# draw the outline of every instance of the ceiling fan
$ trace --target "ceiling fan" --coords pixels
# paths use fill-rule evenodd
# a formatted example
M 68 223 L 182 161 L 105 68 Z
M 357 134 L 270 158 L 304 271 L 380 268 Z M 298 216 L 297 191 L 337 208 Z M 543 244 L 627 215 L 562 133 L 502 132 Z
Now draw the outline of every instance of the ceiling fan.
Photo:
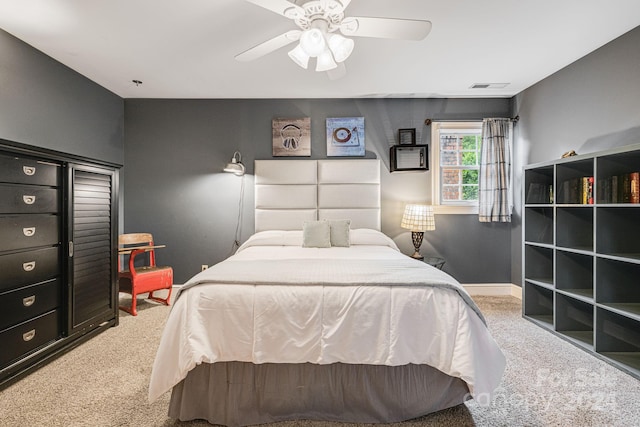
M 293 0 L 300 4 L 285 0 L 246 0 L 254 4 L 293 20 L 299 29 L 291 30 L 255 46 L 235 56 L 237 61 L 251 61 L 297 41 L 298 45 L 287 54 L 298 65 L 307 69 L 310 58 L 316 58 L 316 71 L 327 71 L 331 79 L 340 78 L 345 72 L 344 62 L 354 50 L 354 40 L 343 36 L 366 37 L 411 40 L 422 40 L 429 34 L 432 24 L 427 20 L 422 20 L 370 17 L 346 17 L 344 11 L 352 0 Z

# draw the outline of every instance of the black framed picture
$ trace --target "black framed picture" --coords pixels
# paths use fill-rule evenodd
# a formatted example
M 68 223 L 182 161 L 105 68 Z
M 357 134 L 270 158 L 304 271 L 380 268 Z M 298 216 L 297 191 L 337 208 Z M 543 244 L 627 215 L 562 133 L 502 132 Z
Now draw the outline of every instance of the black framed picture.
M 398 132 L 398 138 L 399 144 L 404 145 L 415 145 L 416 143 L 416 129 L 414 128 L 409 128 L 405 129 L 399 129 Z

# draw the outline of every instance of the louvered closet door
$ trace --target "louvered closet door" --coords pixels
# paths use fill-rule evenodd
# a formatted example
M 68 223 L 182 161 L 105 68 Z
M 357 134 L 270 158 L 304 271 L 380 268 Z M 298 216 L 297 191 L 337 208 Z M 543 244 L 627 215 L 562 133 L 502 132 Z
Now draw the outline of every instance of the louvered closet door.
M 115 197 L 117 185 L 115 171 L 73 164 L 70 168 L 70 181 L 72 185 L 71 198 L 69 206 L 71 221 L 69 253 L 71 280 L 70 304 L 71 308 L 71 333 L 88 328 L 117 316 L 117 294 L 115 256 L 117 234 L 113 230 L 117 226 L 116 215 L 116 201 Z

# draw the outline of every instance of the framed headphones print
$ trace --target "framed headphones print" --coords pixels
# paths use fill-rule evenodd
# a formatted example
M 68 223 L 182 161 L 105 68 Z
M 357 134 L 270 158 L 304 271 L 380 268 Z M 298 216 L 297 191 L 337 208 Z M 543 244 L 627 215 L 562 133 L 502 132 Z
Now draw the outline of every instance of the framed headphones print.
M 272 120 L 272 141 L 273 149 L 272 154 L 274 157 L 287 156 L 311 156 L 310 131 L 310 117 L 298 119 L 286 119 L 278 118 Z

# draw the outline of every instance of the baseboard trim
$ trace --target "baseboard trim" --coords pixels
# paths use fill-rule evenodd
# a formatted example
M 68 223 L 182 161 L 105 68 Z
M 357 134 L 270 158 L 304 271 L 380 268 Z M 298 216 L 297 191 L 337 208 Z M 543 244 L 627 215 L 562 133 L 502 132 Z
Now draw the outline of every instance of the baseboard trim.
M 470 295 L 495 296 L 512 296 L 522 300 L 522 288 L 514 284 L 508 283 L 482 283 L 480 284 L 465 284 L 461 285 L 465 288 Z

